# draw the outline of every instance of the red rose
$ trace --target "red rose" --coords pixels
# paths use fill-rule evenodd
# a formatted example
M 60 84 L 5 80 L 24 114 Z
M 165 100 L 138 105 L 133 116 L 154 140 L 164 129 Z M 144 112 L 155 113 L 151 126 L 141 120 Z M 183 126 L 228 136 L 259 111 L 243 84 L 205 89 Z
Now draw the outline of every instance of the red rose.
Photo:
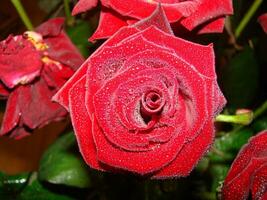
M 263 200 L 267 199 L 267 131 L 263 131 L 250 139 L 248 143 L 241 150 L 237 156 L 230 169 L 224 183 L 222 190 L 222 199 L 229 200 L 239 200 L 248 199 L 250 191 L 251 191 L 252 197 L 253 200 Z
M 267 13 L 266 13 L 262 15 L 258 18 L 258 20 L 262 27 L 265 33 L 267 33 Z
M 108 40 L 92 55 L 88 59 L 76 73 L 60 90 L 53 98 L 69 110 L 81 153 L 88 165 L 95 169 L 106 170 L 122 169 L 144 175 L 148 174 L 155 178 L 162 178 L 184 176 L 188 175 L 192 169 L 208 149 L 214 137 L 213 117 L 223 108 L 225 100 L 216 83 L 216 75 L 214 69 L 214 57 L 212 45 L 203 46 L 186 41 L 173 35 L 162 9 L 158 8 L 153 15 L 132 26 L 124 27 Z
M 160 1 L 169 21 L 175 27 L 183 27 L 191 31 L 194 29 L 199 33 L 222 32 L 226 15 L 232 14 L 233 10 L 231 0 L 214 1 L 210 0 L 187 0 L 183 1 L 157 0 L 122 0 L 101 0 L 102 6 L 100 16 L 99 25 L 95 33 L 90 39 L 91 41 L 110 37 L 120 28 L 127 25 L 149 16 L 155 9 L 158 3 Z M 73 15 L 90 9 L 96 6 L 98 1 L 96 0 L 80 0 L 73 10 Z
M 63 118 L 67 113 L 62 107 L 55 103 L 51 102 L 51 98 L 82 63 L 83 59 L 76 48 L 71 42 L 62 29 L 64 20 L 60 18 L 49 20 L 49 21 L 37 27 L 36 32 L 26 32 L 22 35 L 14 36 L 10 36 L 5 40 L 0 43 L 0 97 L 4 98 L 8 98 L 7 105 L 0 132 L 0 135 L 10 134 L 10 137 L 19 139 L 30 134 L 33 129 L 41 127 L 50 122 Z

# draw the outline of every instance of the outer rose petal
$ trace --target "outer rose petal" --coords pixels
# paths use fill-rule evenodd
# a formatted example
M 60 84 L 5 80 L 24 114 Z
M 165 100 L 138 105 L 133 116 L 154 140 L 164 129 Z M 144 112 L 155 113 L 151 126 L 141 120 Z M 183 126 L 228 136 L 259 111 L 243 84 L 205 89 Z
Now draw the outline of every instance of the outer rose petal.
M 258 18 L 258 21 L 261 25 L 265 33 L 267 33 L 267 13 L 266 13 L 262 15 Z
M 96 6 L 98 2 L 98 0 L 79 0 L 79 1 L 74 8 L 72 12 L 72 15 L 74 15 L 78 14 L 82 12 L 86 12 L 84 11 L 89 10 Z
M 133 0 L 122 1 L 120 0 L 101 0 L 102 4 L 107 7 L 113 9 L 119 13 L 124 16 L 127 16 L 138 19 L 142 19 L 147 17 L 151 15 L 151 14 L 156 8 L 158 4 L 159 3 L 155 1 Z M 187 17 L 189 16 L 194 12 L 195 12 L 198 7 L 200 3 L 198 1 L 194 0 L 192 1 L 186 1 L 175 3 L 170 3 L 170 4 L 162 2 L 162 7 L 163 7 L 169 21 L 169 22 L 173 22 L 177 21 L 183 17 Z
M 3 118 L 2 125 L 0 131 L 0 135 L 5 135 L 15 127 L 18 125 L 20 119 L 21 113 L 19 107 L 17 106 L 19 95 L 18 91 L 16 90 L 10 94 L 8 99 L 5 113 Z
M 86 109 L 85 104 L 85 93 L 86 87 L 85 89 L 86 78 L 84 75 L 80 80 L 75 83 L 71 89 L 69 94 L 70 102 L 70 110 L 71 118 L 75 134 L 79 134 L 80 135 L 76 135 L 79 147 L 82 155 L 87 164 L 96 169 L 103 170 L 97 158 L 96 149 L 93 139 L 92 134 L 92 123 Z
M 253 195 L 263 195 L 261 188 L 266 187 L 265 182 L 263 185 L 259 184 L 260 182 L 257 177 L 260 172 L 261 174 L 261 167 L 266 166 L 267 162 L 267 131 L 263 131 L 249 140 L 248 144 L 243 147 L 240 151 L 232 165 L 224 182 L 222 190 L 223 199 L 227 200 L 236 199 L 245 199 L 249 196 L 249 192 L 252 188 Z M 262 168 L 263 178 L 266 170 Z M 253 184 L 253 179 L 255 181 Z
M 110 9 L 106 8 L 102 6 L 101 12 L 100 15 L 99 24 L 96 31 L 95 32 L 90 38 L 89 41 L 93 41 L 97 39 L 105 39 L 110 37 L 122 27 L 125 26 L 127 26 L 126 20 L 127 18 L 122 16 Z
M 206 153 L 210 146 L 213 141 L 214 135 L 214 129 L 212 121 L 209 121 L 203 128 L 201 133 L 192 141 L 184 145 L 183 149 L 181 150 L 177 156 L 174 161 L 171 162 L 171 163 L 161 170 L 153 175 L 153 178 L 159 179 L 162 178 L 183 177 L 189 175 L 189 174 L 202 156 Z M 190 157 L 187 156 L 190 155 Z
M 210 21 L 210 19 L 212 19 L 220 17 L 231 14 L 233 13 L 232 2 L 231 0 L 213 1 L 207 0 L 203 0 L 199 7 L 198 8 L 193 14 L 188 17 L 181 20 L 181 24 L 187 28 L 187 29 L 191 30 L 200 25 L 206 22 Z
M 29 41 L 25 39 L 21 36 L 14 36 L 16 37 L 9 36 L 8 38 L 0 43 L 0 79 L 7 87 L 12 88 L 20 84 L 26 84 L 30 82 L 38 76 L 40 75 L 40 70 L 42 69 L 42 65 L 41 58 L 40 54 Z
M 51 101 L 52 96 L 55 92 L 55 90 L 51 90 L 46 84 L 44 80 L 40 79 L 40 80 L 31 85 L 22 86 L 17 89 L 19 94 L 17 105 L 19 107 L 21 114 L 21 119 L 26 126 L 32 129 L 43 126 L 49 123 L 49 122 L 59 120 L 63 118 L 67 113 L 61 106 Z
M 196 28 L 197 30 L 198 28 L 197 33 L 201 34 L 208 33 L 218 33 L 223 32 L 223 30 L 225 22 L 225 17 L 221 17 L 221 18 L 216 19 L 206 24 L 201 25 Z
M 61 33 L 64 23 L 64 18 L 53 18 L 43 23 L 36 28 L 36 31 L 42 35 L 44 37 L 51 37 L 59 35 Z
M 266 163 L 260 168 L 256 170 L 253 180 L 252 185 L 252 195 L 253 199 L 260 199 L 265 200 L 267 196 L 267 160 L 266 158 Z M 265 198 L 264 196 L 265 194 Z

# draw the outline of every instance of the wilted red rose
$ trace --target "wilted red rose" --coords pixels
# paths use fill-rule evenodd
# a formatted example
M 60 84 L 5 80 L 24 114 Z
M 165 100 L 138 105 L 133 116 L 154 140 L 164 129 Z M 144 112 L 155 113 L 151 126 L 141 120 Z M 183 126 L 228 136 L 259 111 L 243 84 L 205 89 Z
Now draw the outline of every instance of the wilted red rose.
M 225 100 L 217 85 L 214 67 L 214 57 L 212 45 L 203 46 L 189 42 L 174 36 L 162 9 L 158 8 L 153 15 L 132 26 L 122 28 L 114 36 L 108 40 L 92 55 L 86 61 L 76 73 L 60 90 L 53 98 L 69 110 L 80 150 L 87 164 L 96 169 L 103 170 L 122 169 L 144 175 L 149 174 L 154 178 L 162 178 L 184 176 L 188 175 L 192 169 L 207 150 L 212 142 L 214 134 L 213 118 L 223 107 Z
M 26 32 L 22 35 L 14 36 L 10 36 L 5 40 L 0 43 L 0 98 L 8 98 L 6 109 L 0 131 L 0 135 L 8 134 L 14 138 L 19 139 L 30 134 L 33 129 L 41 127 L 52 121 L 58 120 L 64 117 L 67 113 L 62 107 L 55 103 L 51 102 L 51 98 L 56 92 L 66 81 L 82 63 L 84 60 L 76 48 L 67 36 L 62 29 L 64 18 L 57 18 L 48 21 L 36 28 L 36 32 Z
M 234 199 L 239 200 L 248 199 L 250 192 L 253 200 L 263 200 L 267 199 L 267 131 L 263 131 L 252 138 L 250 140 L 241 150 L 237 156 L 230 169 L 224 183 L 222 190 L 222 199 L 228 200 L 232 200 Z
M 265 33 L 267 33 L 267 13 L 266 13 L 262 15 L 258 18 L 258 20 L 262 27 Z
M 232 1 L 230 0 L 213 1 L 209 0 L 160 0 L 121 0 L 100 0 L 102 6 L 101 9 L 99 24 L 97 29 L 93 36 L 90 39 L 91 41 L 110 37 L 120 28 L 129 24 L 131 24 L 141 19 L 148 17 L 154 10 L 160 1 L 169 21 L 175 27 L 183 27 L 191 31 L 194 29 L 199 33 L 222 32 L 226 15 L 232 14 L 233 11 L 232 6 Z M 79 1 L 73 10 L 73 15 L 90 9 L 96 6 L 99 0 L 79 0 Z

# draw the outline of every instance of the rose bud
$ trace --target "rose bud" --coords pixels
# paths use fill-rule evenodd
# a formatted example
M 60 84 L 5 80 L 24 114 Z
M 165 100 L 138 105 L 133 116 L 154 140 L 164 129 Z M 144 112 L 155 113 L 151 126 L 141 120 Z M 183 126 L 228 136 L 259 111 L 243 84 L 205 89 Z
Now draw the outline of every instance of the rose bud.
M 267 33 L 267 13 L 263 14 L 258 18 L 258 21 L 261 25 L 265 33 Z
M 223 32 L 225 17 L 233 13 L 232 1 L 230 0 L 213 1 L 209 0 L 203 0 L 195 1 L 197 0 L 174 1 L 164 0 L 160 1 L 156 0 L 150 0 L 146 1 L 140 0 L 100 0 L 101 4 L 101 10 L 99 24 L 97 29 L 93 36 L 89 40 L 93 41 L 97 39 L 105 39 L 111 36 L 120 28 L 129 24 L 131 24 L 147 17 L 154 11 L 158 4 L 160 2 L 165 12 L 169 22 L 171 23 L 173 27 L 184 28 L 190 31 L 194 30 L 199 33 L 206 33 Z M 72 14 L 74 15 L 91 9 L 97 5 L 98 1 L 96 0 L 79 0 L 79 1 L 74 8 Z
M 250 139 L 248 143 L 242 148 L 234 161 L 232 165 L 224 182 L 222 190 L 222 199 L 226 200 L 230 200 L 234 199 L 239 200 L 247 199 L 251 195 L 253 200 L 263 200 L 267 198 L 267 136 L 267 131 L 265 130 Z
M 163 10 L 160 6 L 151 16 L 133 25 L 122 28 L 99 48 L 95 53 L 90 56 L 75 74 L 59 91 L 53 98 L 62 105 L 69 110 L 73 126 L 83 158 L 90 167 L 100 170 L 125 170 L 144 175 L 149 175 L 153 178 L 162 178 L 187 176 L 193 168 L 209 148 L 213 140 L 214 134 L 213 119 L 224 106 L 225 100 L 217 84 L 214 63 L 213 45 L 204 46 L 177 38 L 173 34 Z
M 55 18 L 44 23 L 36 28 L 36 32 L 28 31 L 22 35 L 10 36 L 5 40 L 0 43 L 0 97 L 8 99 L 5 113 L 0 131 L 0 135 L 10 135 L 11 138 L 19 139 L 30 134 L 34 129 L 39 128 L 53 121 L 59 120 L 65 117 L 67 113 L 64 108 L 51 101 L 51 98 L 81 64 L 84 60 L 76 48 L 62 29 L 64 21 L 64 18 Z

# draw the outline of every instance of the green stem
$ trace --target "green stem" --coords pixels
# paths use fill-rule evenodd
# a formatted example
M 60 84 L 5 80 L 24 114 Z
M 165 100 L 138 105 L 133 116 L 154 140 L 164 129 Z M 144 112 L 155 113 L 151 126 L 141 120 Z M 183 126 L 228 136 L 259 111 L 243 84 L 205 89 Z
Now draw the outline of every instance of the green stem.
M 221 114 L 216 117 L 215 121 L 218 122 L 223 122 L 239 124 L 246 125 L 250 124 L 253 118 L 253 114 L 252 112 L 248 112 L 248 113 L 233 115 L 227 115 Z
M 21 19 L 28 30 L 33 30 L 34 28 L 29 18 L 22 5 L 20 1 L 21 0 L 11 0 L 12 3 L 16 9 Z
M 254 120 L 267 111 L 267 99 L 261 106 L 256 109 L 254 113 L 253 120 Z M 231 132 L 236 132 L 242 129 L 244 127 L 241 125 L 239 125 L 235 127 Z
M 72 26 L 74 22 L 74 18 L 71 14 L 69 3 L 69 0 L 64 0 L 64 5 L 65 15 L 67 19 L 67 24 L 71 26 L 71 24 Z
M 263 1 L 264 0 L 255 0 L 254 2 L 249 9 L 239 24 L 236 29 L 235 34 L 236 39 L 240 36 L 242 32 L 252 17 Z
M 260 107 L 255 110 L 254 115 L 254 119 L 258 117 L 262 114 L 267 111 L 267 99 Z

